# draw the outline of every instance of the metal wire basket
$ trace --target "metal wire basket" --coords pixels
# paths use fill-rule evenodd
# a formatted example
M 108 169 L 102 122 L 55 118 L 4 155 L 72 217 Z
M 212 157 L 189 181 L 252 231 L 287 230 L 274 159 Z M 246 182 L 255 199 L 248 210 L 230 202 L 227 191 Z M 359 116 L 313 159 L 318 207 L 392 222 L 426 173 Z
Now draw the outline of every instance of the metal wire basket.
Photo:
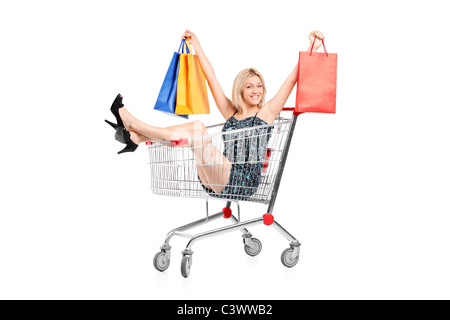
M 271 199 L 288 135 L 291 128 L 292 120 L 279 118 L 272 124 L 227 131 L 222 131 L 223 123 L 207 127 L 208 135 L 173 141 L 153 141 L 148 144 L 151 189 L 154 194 L 176 197 L 207 198 L 216 198 L 234 201 L 247 201 L 267 204 Z M 209 181 L 202 181 L 202 172 L 208 172 Z M 217 155 L 212 152 L 224 154 L 223 161 L 217 161 Z M 216 160 L 211 163 L 212 157 Z

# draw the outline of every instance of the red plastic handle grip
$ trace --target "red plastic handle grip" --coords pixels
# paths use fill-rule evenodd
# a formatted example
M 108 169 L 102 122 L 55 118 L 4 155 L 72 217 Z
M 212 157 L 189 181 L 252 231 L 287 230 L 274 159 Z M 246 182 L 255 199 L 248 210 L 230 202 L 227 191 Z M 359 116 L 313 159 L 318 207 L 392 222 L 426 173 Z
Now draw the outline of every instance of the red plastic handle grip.
M 283 108 L 282 111 L 293 111 L 294 116 L 295 115 L 297 115 L 301 114 L 301 112 L 297 112 L 296 113 L 295 108 Z
M 188 144 L 188 140 L 187 138 L 183 138 L 181 139 L 175 140 L 171 140 L 171 142 L 172 146 L 176 146 Z M 144 143 L 146 143 L 146 145 L 152 145 L 153 143 L 154 142 L 148 141 Z
M 176 146 L 188 144 L 188 139 L 186 138 L 180 138 L 182 139 L 175 140 L 171 140 L 171 142 L 172 146 Z

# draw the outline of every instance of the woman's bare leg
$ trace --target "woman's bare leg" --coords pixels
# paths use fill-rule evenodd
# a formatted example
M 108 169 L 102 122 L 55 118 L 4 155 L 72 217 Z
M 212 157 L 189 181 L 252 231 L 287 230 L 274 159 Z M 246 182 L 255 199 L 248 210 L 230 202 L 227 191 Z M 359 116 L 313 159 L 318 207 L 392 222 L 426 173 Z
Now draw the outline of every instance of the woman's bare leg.
M 195 158 L 198 173 L 202 182 L 206 187 L 211 189 L 216 193 L 221 193 L 228 182 L 231 169 L 231 163 L 212 143 L 210 138 L 206 137 L 201 139 L 194 139 L 190 140 L 190 146 Z M 181 125 L 167 127 L 163 128 L 149 125 L 132 116 L 126 108 L 120 108 L 119 113 L 125 127 L 130 133 L 130 138 L 137 144 L 147 141 L 156 140 L 177 140 L 183 138 L 203 137 L 208 135 L 205 125 L 200 121 L 195 121 Z
M 165 128 L 161 127 L 152 126 L 141 121 L 130 114 L 126 108 L 123 107 L 119 109 L 119 113 L 126 130 L 132 132 L 134 132 L 140 135 L 145 136 L 153 140 L 176 140 L 182 138 L 188 131 L 184 127 L 184 125 L 176 126 L 180 130 L 176 130 L 169 127 Z
M 228 182 L 231 170 L 231 163 L 215 146 L 209 136 L 205 126 L 199 121 L 195 123 L 196 128 L 202 128 L 193 136 L 197 138 L 191 140 L 190 146 L 195 158 L 197 170 L 200 179 L 206 188 L 212 189 L 216 193 L 222 193 Z

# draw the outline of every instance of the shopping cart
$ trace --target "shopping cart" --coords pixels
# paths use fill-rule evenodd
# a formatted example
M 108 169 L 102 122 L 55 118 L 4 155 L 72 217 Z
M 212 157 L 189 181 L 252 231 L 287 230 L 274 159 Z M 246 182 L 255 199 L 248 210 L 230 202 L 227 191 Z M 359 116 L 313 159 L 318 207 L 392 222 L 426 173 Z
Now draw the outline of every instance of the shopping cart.
M 262 224 L 271 225 L 290 242 L 290 246 L 281 253 L 281 261 L 283 265 L 290 268 L 296 265 L 299 259 L 300 243 L 274 219 L 272 214 L 298 115 L 294 113 L 290 119 L 278 116 L 273 124 L 252 127 L 222 132 L 223 124 L 206 127 L 209 135 L 171 141 L 153 141 L 148 143 L 151 189 L 153 193 L 173 197 L 206 198 L 206 217 L 174 229 L 168 233 L 160 251 L 153 258 L 154 267 L 159 271 L 165 271 L 170 265 L 171 247 L 169 243 L 173 235 L 191 239 L 182 253 L 181 272 L 184 277 L 189 276 L 192 263 L 193 245 L 200 240 L 238 230 L 242 232 L 245 252 L 252 257 L 261 253 L 262 245 L 258 239 L 254 238 L 247 228 Z M 264 216 L 241 222 L 239 201 L 253 202 L 267 204 L 268 208 Z M 234 224 L 193 235 L 183 232 L 222 217 L 229 220 Z M 202 160 L 203 155 L 210 150 L 220 150 L 228 161 L 212 164 Z M 226 205 L 221 212 L 210 215 L 208 201 L 212 199 L 221 199 L 226 201 Z M 206 170 L 211 170 L 209 174 L 210 178 L 206 185 L 200 180 L 199 173 Z M 230 174 L 230 179 L 224 183 L 220 176 L 226 169 Z M 232 213 L 231 206 L 233 202 L 237 205 L 238 213 L 237 217 Z M 290 107 L 282 111 L 293 111 Z M 223 190 L 216 193 L 212 190 Z

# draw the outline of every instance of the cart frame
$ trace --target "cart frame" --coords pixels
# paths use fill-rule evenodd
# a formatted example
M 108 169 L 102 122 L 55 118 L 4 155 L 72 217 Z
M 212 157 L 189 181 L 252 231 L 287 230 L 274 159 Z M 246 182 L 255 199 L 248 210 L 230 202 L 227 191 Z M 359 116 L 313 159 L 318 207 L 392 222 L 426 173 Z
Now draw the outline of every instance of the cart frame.
M 281 261 L 284 266 L 290 268 L 296 265 L 299 259 L 300 249 L 301 245 L 299 241 L 276 221 L 272 215 L 274 208 L 285 165 L 291 144 L 297 120 L 298 115 L 294 112 L 291 118 L 289 118 L 290 124 L 280 159 L 280 162 L 274 180 L 266 213 L 261 217 L 245 221 L 241 221 L 240 216 L 240 211 L 239 200 L 225 199 L 217 199 L 226 201 L 226 206 L 219 212 L 209 215 L 209 208 L 208 197 L 206 200 L 206 217 L 173 229 L 167 235 L 163 244 L 154 257 L 153 262 L 155 268 L 159 271 L 164 271 L 170 266 L 171 251 L 170 240 L 175 236 L 187 238 L 189 239 L 185 249 L 182 251 L 181 272 L 184 278 L 189 276 L 192 264 L 192 257 L 193 253 L 192 248 L 195 243 L 201 240 L 231 232 L 241 230 L 243 239 L 245 252 L 251 256 L 255 256 L 259 254 L 262 248 L 261 242 L 252 235 L 247 228 L 263 224 L 271 226 L 289 241 L 289 247 L 282 252 L 281 257 Z M 231 221 L 232 225 L 227 226 L 203 232 L 193 235 L 184 232 L 218 219 L 222 217 Z M 238 211 L 238 218 L 232 212 L 231 205 L 235 201 Z M 286 108 L 282 111 L 293 111 L 293 108 Z M 287 119 L 278 116 L 278 121 Z M 172 141 L 173 146 L 180 142 Z

